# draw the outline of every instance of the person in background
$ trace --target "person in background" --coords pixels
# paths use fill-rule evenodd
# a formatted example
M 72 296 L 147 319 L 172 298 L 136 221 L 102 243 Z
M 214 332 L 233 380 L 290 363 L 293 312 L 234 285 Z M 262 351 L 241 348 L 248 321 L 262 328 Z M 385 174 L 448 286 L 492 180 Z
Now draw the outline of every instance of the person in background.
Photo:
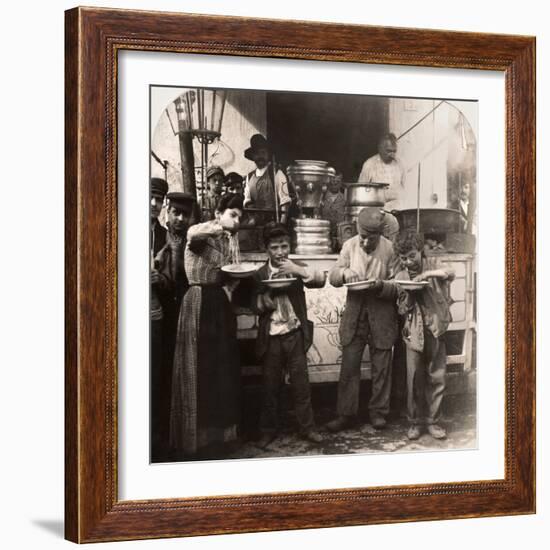
M 465 233 L 468 229 L 469 219 L 470 195 L 470 184 L 467 180 L 462 182 L 460 189 L 459 198 L 459 207 L 461 218 L 462 228 Z
M 397 137 L 392 133 L 386 133 L 380 139 L 378 143 L 378 153 L 365 161 L 363 165 L 358 179 L 358 183 L 367 183 L 371 182 L 380 183 L 387 183 L 389 186 L 386 191 L 386 201 L 385 208 L 390 211 L 394 210 L 398 210 L 402 208 L 402 198 L 404 194 L 404 169 L 401 163 L 396 157 L 397 147 Z
M 235 172 L 231 172 L 226 175 L 225 180 L 225 184 L 227 192 L 240 195 L 244 195 L 244 178 L 239 174 Z
M 216 207 L 223 193 L 225 175 L 222 168 L 218 166 L 210 166 L 206 173 L 207 182 L 205 192 L 203 197 L 201 197 L 202 201 L 201 207 L 202 213 L 202 220 L 205 221 L 214 219 Z
M 426 423 L 428 433 L 436 439 L 446 438 L 446 430 L 439 425 L 442 401 L 445 392 L 446 354 L 444 335 L 451 321 L 448 284 L 454 279 L 454 271 L 435 256 L 429 257 L 424 254 L 423 241 L 421 235 L 411 232 L 402 232 L 396 239 L 394 245 L 400 260 L 401 270 L 394 275 L 396 280 L 428 281 L 429 285 L 422 289 L 413 291 L 401 290 L 398 284 L 394 282 L 399 314 L 405 319 L 402 334 L 406 347 L 407 369 L 407 409 L 410 425 L 407 435 L 410 440 L 417 440 L 422 432 L 422 424 Z
M 254 134 L 250 140 L 250 147 L 245 150 L 244 156 L 255 163 L 256 169 L 247 174 L 244 193 L 244 206 L 260 209 L 278 210 L 280 223 L 286 224 L 288 219 L 288 211 L 291 204 L 291 199 L 287 179 L 284 173 L 274 167 L 271 161 L 272 157 L 272 152 L 270 144 L 262 134 Z
M 397 312 L 392 293 L 387 295 L 381 282 L 391 277 L 394 258 L 392 242 L 382 235 L 385 213 L 378 207 L 366 207 L 358 214 L 357 225 L 358 234 L 345 242 L 335 265 L 329 273 L 329 283 L 336 288 L 344 284 L 367 280 L 376 280 L 372 288 L 361 290 L 347 289 L 346 304 L 339 327 L 340 343 L 343 350 L 337 397 L 337 417 L 326 426 L 329 431 L 336 432 L 354 425 L 359 407 L 360 369 L 364 349 L 368 342 L 372 366 L 372 391 L 369 403 L 370 422 L 375 429 L 382 429 L 385 425 L 390 403 L 392 347 L 397 337 Z
M 232 245 L 236 239 L 243 211 L 243 198 L 235 194 L 224 194 L 216 207 L 214 220 L 195 225 L 189 229 L 185 254 L 185 268 L 190 287 L 184 298 L 179 317 L 174 358 L 170 427 L 170 441 L 173 448 L 187 457 L 216 458 L 225 453 L 237 440 L 237 428 L 239 417 L 240 366 L 236 317 L 232 307 L 231 296 L 237 280 L 229 278 L 220 268 L 232 263 Z
M 323 439 L 315 428 L 314 418 L 311 402 L 306 353 L 313 341 L 313 324 L 307 318 L 307 309 L 303 287 L 320 288 L 325 285 L 325 273 L 311 270 L 304 264 L 292 261 L 288 258 L 291 246 L 291 239 L 288 229 L 280 223 L 270 222 L 265 226 L 263 234 L 268 260 L 255 274 L 255 289 L 253 293 L 252 308 L 259 316 L 259 325 L 256 347 L 257 355 L 263 366 L 263 403 L 260 424 L 262 435 L 258 447 L 265 448 L 276 438 L 279 427 L 278 414 L 280 389 L 284 376 L 288 373 L 294 404 L 294 409 L 300 435 L 303 439 L 319 444 Z M 261 281 L 269 279 L 288 277 L 297 278 L 289 287 L 278 290 L 270 289 Z
M 323 196 L 320 206 L 320 218 L 330 221 L 332 245 L 333 250 L 337 250 L 337 232 L 338 224 L 345 220 L 345 199 L 342 184 L 343 175 L 338 172 L 330 181 L 326 191 Z
M 162 369 L 163 341 L 163 312 L 162 303 L 159 296 L 159 287 L 160 277 L 155 264 L 155 257 L 165 244 L 167 231 L 160 223 L 158 219 L 161 212 L 168 186 L 167 182 L 160 178 L 151 178 L 150 185 L 150 193 L 151 197 L 150 206 L 150 266 L 151 270 L 150 277 L 150 365 L 151 373 L 160 373 Z M 152 446 L 151 453 L 156 455 L 162 439 L 160 433 L 162 424 L 158 407 L 153 407 L 151 427 L 152 431 L 151 440 L 155 440 Z
M 157 294 L 162 305 L 161 328 L 161 349 L 159 353 L 153 348 L 153 355 L 161 357 L 151 365 L 151 401 L 153 441 L 152 459 L 162 459 L 161 454 L 168 449 L 169 421 L 172 367 L 178 317 L 182 300 L 188 288 L 188 284 L 184 266 L 184 252 L 186 244 L 186 236 L 195 203 L 194 197 L 187 193 L 173 192 L 167 194 L 167 224 L 168 230 L 165 244 L 155 257 L 155 269 L 151 276 L 153 288 Z
M 166 230 L 160 223 L 158 218 L 159 218 L 163 205 L 165 197 L 168 191 L 168 184 L 163 178 L 151 178 L 150 185 L 151 200 L 150 207 L 150 215 L 151 223 L 150 228 L 151 232 L 150 247 L 152 258 L 154 258 L 166 242 Z

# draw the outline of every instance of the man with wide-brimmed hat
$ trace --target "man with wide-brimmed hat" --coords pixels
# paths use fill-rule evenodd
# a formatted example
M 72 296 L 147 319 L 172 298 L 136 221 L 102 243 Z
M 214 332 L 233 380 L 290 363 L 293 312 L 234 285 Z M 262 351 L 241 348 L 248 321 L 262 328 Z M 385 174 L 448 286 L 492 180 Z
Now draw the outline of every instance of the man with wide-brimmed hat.
M 271 210 L 279 212 L 279 219 L 282 223 L 286 223 L 288 210 L 291 203 L 291 198 L 289 194 L 288 183 L 286 177 L 282 171 L 272 165 L 272 151 L 271 146 L 267 139 L 261 134 L 254 134 L 250 140 L 250 147 L 245 150 L 244 156 L 255 163 L 256 168 L 247 175 L 246 179 L 244 197 L 244 206 Z
M 207 169 L 206 176 L 207 181 L 205 191 L 201 198 L 202 221 L 214 220 L 216 207 L 223 193 L 225 175 L 222 168 L 218 166 L 212 165 Z
M 331 286 L 340 287 L 345 283 L 373 280 L 377 281 L 372 287 L 362 290 L 347 289 L 346 304 L 339 327 L 340 343 L 342 347 L 342 362 L 338 384 L 337 407 L 337 418 L 327 424 L 327 429 L 336 432 L 354 425 L 359 406 L 360 375 L 361 363 L 365 347 L 368 343 L 372 367 L 371 372 L 372 392 L 369 404 L 370 423 L 377 429 L 384 427 L 389 410 L 391 379 L 392 348 L 397 337 L 397 313 L 392 291 L 388 293 L 383 281 L 390 277 L 394 263 L 394 255 L 392 242 L 383 235 L 385 212 L 378 207 L 365 207 L 359 214 L 357 221 L 358 234 L 344 243 L 339 258 L 329 274 Z
M 165 246 L 161 249 L 155 258 L 156 277 L 153 286 L 159 296 L 162 307 L 161 333 L 152 344 L 151 391 L 152 461 L 160 461 L 166 458 L 163 454 L 168 448 L 172 368 L 178 318 L 182 300 L 189 286 L 184 265 L 184 254 L 187 241 L 187 232 L 195 205 L 195 199 L 191 194 L 182 192 L 171 192 L 166 195 L 167 203 L 167 225 L 168 229 Z M 160 342 L 161 349 L 160 356 L 156 349 Z

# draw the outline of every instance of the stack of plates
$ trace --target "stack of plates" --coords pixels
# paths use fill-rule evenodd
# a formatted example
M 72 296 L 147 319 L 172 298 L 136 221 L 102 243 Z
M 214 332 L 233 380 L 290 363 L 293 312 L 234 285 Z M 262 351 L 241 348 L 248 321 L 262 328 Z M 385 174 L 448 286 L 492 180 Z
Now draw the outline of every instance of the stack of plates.
M 329 254 L 331 251 L 330 224 L 329 220 L 314 219 L 296 219 L 295 236 L 296 254 L 307 255 L 316 255 Z

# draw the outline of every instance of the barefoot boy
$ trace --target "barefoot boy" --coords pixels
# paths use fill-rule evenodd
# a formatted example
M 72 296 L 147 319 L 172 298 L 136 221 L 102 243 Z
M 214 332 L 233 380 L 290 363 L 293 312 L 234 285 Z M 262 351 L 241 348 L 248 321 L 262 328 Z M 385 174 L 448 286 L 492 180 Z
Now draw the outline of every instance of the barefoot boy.
M 288 230 L 284 225 L 272 222 L 264 227 L 264 241 L 268 257 L 267 261 L 258 271 L 255 277 L 255 290 L 253 294 L 253 308 L 259 315 L 259 326 L 256 348 L 257 354 L 263 365 L 263 386 L 264 398 L 260 423 L 262 434 L 259 446 L 264 448 L 276 437 L 278 428 L 278 415 L 279 395 L 282 382 L 286 373 L 289 375 L 295 413 L 302 438 L 317 443 L 323 439 L 315 429 L 313 413 L 311 404 L 306 353 L 312 342 L 313 336 L 313 324 L 308 321 L 304 287 L 317 288 L 324 286 L 325 278 L 323 273 L 310 270 L 304 265 L 293 262 L 288 258 L 290 251 L 290 236 Z M 280 277 L 290 277 L 298 279 L 288 287 L 278 290 L 270 289 L 260 281 Z
M 438 423 L 440 419 L 442 399 L 445 391 L 446 357 L 445 341 L 443 337 L 451 320 L 448 298 L 448 283 L 454 279 L 454 271 L 442 263 L 434 256 L 428 257 L 424 254 L 423 241 L 420 235 L 410 232 L 405 232 L 398 235 L 394 244 L 395 252 L 399 257 L 402 270 L 395 275 L 396 280 L 428 281 L 429 285 L 419 290 L 400 290 L 398 294 L 398 313 L 404 317 L 403 339 L 406 345 L 407 371 L 407 406 L 410 425 L 407 436 L 413 441 L 421 436 L 421 423 L 426 422 L 428 434 L 437 439 L 446 438 L 446 432 Z

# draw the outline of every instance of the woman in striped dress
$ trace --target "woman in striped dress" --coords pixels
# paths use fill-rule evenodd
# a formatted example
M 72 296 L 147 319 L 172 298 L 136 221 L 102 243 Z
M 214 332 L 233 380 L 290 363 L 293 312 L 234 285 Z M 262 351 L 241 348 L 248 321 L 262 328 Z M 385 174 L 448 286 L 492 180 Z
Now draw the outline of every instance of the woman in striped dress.
M 231 303 L 231 294 L 236 284 L 221 271 L 221 267 L 232 263 L 231 252 L 231 241 L 236 235 L 242 214 L 243 200 L 239 195 L 228 194 L 222 197 L 217 207 L 215 220 L 193 226 L 188 230 L 185 254 L 185 269 L 190 286 L 186 294 L 180 311 L 174 360 L 170 431 L 171 445 L 186 457 L 217 458 L 230 441 L 236 441 L 239 412 L 240 366 L 236 330 L 236 319 Z

